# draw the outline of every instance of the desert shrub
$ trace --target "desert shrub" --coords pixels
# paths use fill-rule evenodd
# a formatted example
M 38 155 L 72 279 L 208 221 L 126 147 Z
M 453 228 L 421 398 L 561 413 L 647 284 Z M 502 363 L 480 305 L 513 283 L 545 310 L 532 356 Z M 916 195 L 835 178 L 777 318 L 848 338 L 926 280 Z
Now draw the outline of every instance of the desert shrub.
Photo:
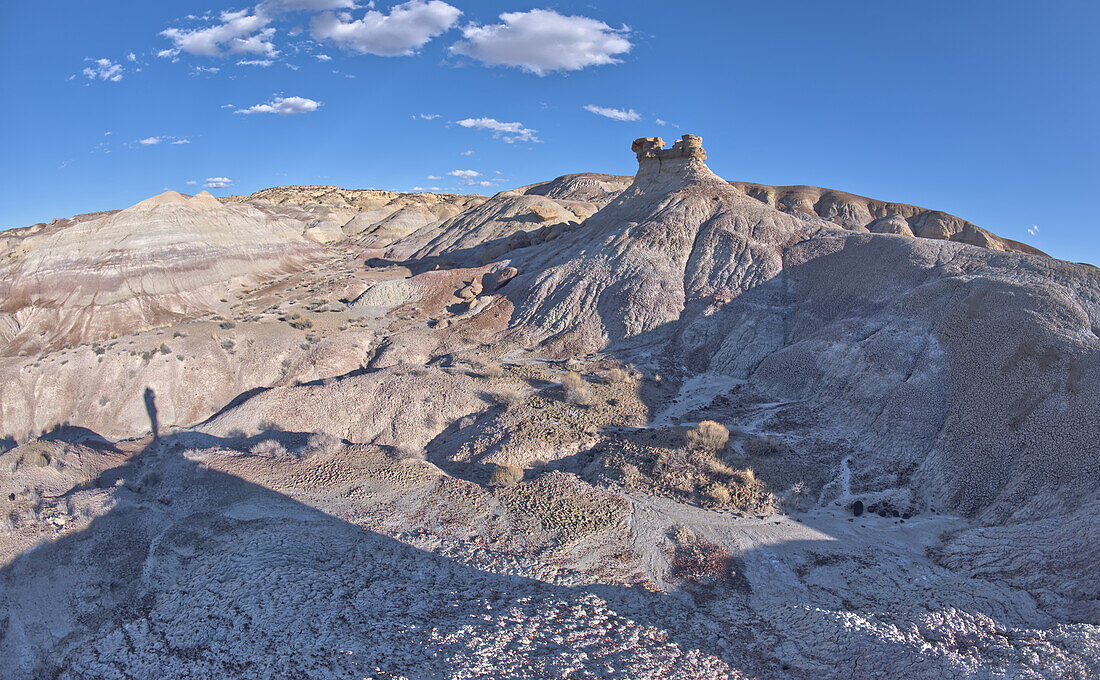
M 308 439 L 307 444 L 308 448 L 313 451 L 328 454 L 334 453 L 339 447 L 341 443 L 339 439 L 328 433 L 322 432 L 312 434 Z
M 607 378 L 609 382 L 614 384 L 627 382 L 631 378 L 630 373 L 622 368 L 617 367 L 612 369 L 607 373 Z
M 482 374 L 483 378 L 494 379 L 504 378 L 505 372 L 503 368 L 497 365 L 492 366 L 489 366 L 483 369 Z
M 765 456 L 786 453 L 788 449 L 787 445 L 780 438 L 773 435 L 767 435 L 763 436 L 757 435 L 751 437 L 744 442 L 743 449 L 745 455 L 752 456 Z
M 713 483 L 704 490 L 703 494 L 707 504 L 716 507 L 722 507 L 730 504 L 732 497 L 730 491 L 723 485 L 719 483 Z
M 588 404 L 591 400 L 591 393 L 587 383 L 582 376 L 575 372 L 571 371 L 563 377 L 561 384 L 567 401 L 577 404 Z
M 729 433 L 727 428 L 719 423 L 709 420 L 705 420 L 686 433 L 688 445 L 694 449 L 710 451 L 720 451 L 725 448 L 729 439 Z
M 745 512 L 757 514 L 769 512 L 775 507 L 776 499 L 768 490 L 765 483 L 757 477 L 751 467 L 734 473 L 726 485 L 731 494 L 731 505 Z
M 518 387 L 514 386 L 509 386 L 497 392 L 496 397 L 502 405 L 509 406 L 513 406 L 520 403 L 524 400 L 526 395 L 525 391 Z
M 159 348 L 160 354 L 165 355 L 170 354 L 172 350 L 165 344 L 162 343 Z
M 689 583 L 706 584 L 731 579 L 734 560 L 727 550 L 721 546 L 698 536 L 690 529 L 682 525 L 676 525 L 669 531 L 674 547 L 670 558 L 670 574 L 674 580 Z
M 226 320 L 219 323 L 220 328 L 228 330 L 235 328 L 236 324 L 231 320 Z
M 303 330 L 308 329 L 313 327 L 313 323 L 310 319 L 306 318 L 299 318 L 301 319 L 296 319 L 289 322 L 292 327 L 299 330 Z
M 235 346 L 235 342 L 231 339 L 226 339 L 221 341 L 220 345 L 223 350 L 229 351 L 233 350 Z
M 509 487 L 517 483 L 523 479 L 524 473 L 523 468 L 508 464 L 498 464 L 493 467 L 488 483 L 489 486 L 498 488 Z
M 287 457 L 288 453 L 285 447 L 277 439 L 266 439 L 258 442 L 250 448 L 250 453 L 257 456 L 261 456 L 271 458 L 282 458 Z
M 97 355 L 102 355 L 106 352 L 106 348 L 102 346 L 98 345 L 93 345 L 92 348 L 93 352 Z
M 50 458 L 46 455 L 42 453 L 37 452 L 30 455 L 29 462 L 36 467 L 43 468 L 48 466 L 50 462 Z

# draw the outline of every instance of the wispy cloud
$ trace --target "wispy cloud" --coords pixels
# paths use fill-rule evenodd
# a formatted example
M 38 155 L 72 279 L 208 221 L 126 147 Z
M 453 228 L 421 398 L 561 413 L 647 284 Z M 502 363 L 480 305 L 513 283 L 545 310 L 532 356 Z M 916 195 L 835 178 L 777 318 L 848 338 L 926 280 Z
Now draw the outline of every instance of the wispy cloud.
M 459 156 L 460 155 L 463 156 L 469 156 L 473 155 L 474 151 L 472 150 L 467 150 L 460 152 Z
M 473 170 L 454 170 L 447 173 L 449 175 L 454 177 L 465 178 L 479 177 L 481 173 L 477 171 Z
M 405 56 L 413 54 L 431 40 L 454 26 L 462 12 L 458 9 L 440 0 L 411 0 L 393 7 L 388 15 L 372 9 L 368 10 L 362 18 L 357 20 L 349 13 L 324 12 L 313 17 L 310 24 L 310 33 L 314 40 L 321 41 L 329 40 L 348 50 L 362 54 L 372 54 L 380 56 Z
M 168 143 L 172 145 L 177 145 L 190 144 L 190 139 L 167 135 L 157 135 L 141 139 L 137 141 L 137 144 L 141 146 L 154 146 L 163 143 Z
M 244 114 L 271 113 L 281 115 L 301 114 L 315 111 L 323 104 L 311 99 L 296 96 L 292 97 L 276 97 L 270 102 L 255 105 L 246 109 L 235 110 L 235 114 Z
M 270 59 L 250 59 L 248 60 L 240 60 L 235 63 L 238 65 L 264 67 L 269 67 L 275 62 Z
M 95 59 L 86 57 L 85 61 L 92 62 L 92 65 L 84 68 L 82 72 L 84 76 L 91 80 L 97 80 L 115 82 L 121 81 L 123 77 L 123 67 L 109 59 L 105 58 Z
M 440 117 L 440 114 L 428 113 L 422 113 L 415 116 L 414 117 L 415 120 L 417 118 L 425 120 L 433 120 Z
M 1030 236 L 1035 237 L 1039 236 L 1040 229 L 1037 225 L 1033 225 L 1027 228 L 1027 232 Z
M 225 188 L 233 186 L 233 180 L 227 177 L 211 177 L 205 179 L 204 188 Z
M 462 29 L 463 39 L 450 48 L 451 53 L 470 57 L 487 64 L 516 67 L 541 76 L 557 71 L 573 71 L 596 65 L 620 63 L 619 55 L 627 53 L 631 48 L 628 28 L 613 29 L 602 21 L 582 16 L 564 16 L 552 10 L 534 9 L 529 11 L 504 13 L 500 15 L 502 23 L 489 25 L 470 24 Z
M 594 114 L 609 118 L 615 120 L 626 122 L 640 120 L 640 115 L 632 109 L 628 110 L 608 107 L 603 107 L 590 104 L 583 107 L 584 109 Z
M 531 129 L 518 122 L 505 123 L 492 118 L 483 117 L 479 118 L 469 118 L 457 121 L 456 124 L 462 127 L 469 128 L 487 130 L 492 132 L 494 138 L 498 138 L 508 143 L 512 143 L 517 141 L 540 142 L 536 135 L 537 130 Z

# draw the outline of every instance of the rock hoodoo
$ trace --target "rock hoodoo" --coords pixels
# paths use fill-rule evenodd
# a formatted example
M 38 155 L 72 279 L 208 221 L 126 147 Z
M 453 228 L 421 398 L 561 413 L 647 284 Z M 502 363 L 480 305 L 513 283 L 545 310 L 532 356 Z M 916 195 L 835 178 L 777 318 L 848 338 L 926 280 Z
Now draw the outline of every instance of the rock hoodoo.
M 671 148 L 665 149 L 663 139 L 659 137 L 649 137 L 636 139 L 632 145 L 632 149 L 637 155 L 639 163 L 654 159 L 658 160 L 691 159 L 705 161 L 707 157 L 705 150 L 703 149 L 701 137 L 685 133 Z

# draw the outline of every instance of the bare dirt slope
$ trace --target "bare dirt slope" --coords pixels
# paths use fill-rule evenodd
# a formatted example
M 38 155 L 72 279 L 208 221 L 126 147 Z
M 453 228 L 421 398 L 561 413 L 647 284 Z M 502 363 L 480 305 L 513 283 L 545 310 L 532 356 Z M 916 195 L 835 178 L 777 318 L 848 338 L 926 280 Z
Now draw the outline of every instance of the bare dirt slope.
M 1100 672 L 1100 457 L 1100 275 L 1094 267 L 1058 261 L 942 213 L 811 188 L 772 188 L 724 181 L 709 170 L 700 139 L 688 135 L 669 150 L 656 138 L 634 142 L 640 168 L 635 178 L 581 173 L 483 198 L 287 186 L 228 201 L 165 195 L 123 211 L 58 222 L 11 238 L 0 280 L 12 292 L 0 377 L 0 678 L 364 678 L 582 677 L 759 678 L 1093 678 Z M 729 439 L 703 439 L 700 421 L 719 422 Z M 48 309 L 93 323 L 36 322 Z

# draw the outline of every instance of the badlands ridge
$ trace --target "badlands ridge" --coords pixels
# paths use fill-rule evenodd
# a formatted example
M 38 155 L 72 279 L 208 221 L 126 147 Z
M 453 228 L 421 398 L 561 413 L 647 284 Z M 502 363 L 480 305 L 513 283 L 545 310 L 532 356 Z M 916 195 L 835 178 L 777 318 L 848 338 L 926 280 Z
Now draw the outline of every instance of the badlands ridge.
M 1100 269 L 1058 260 L 946 213 L 814 187 L 774 187 L 722 179 L 709 170 L 701 139 L 687 134 L 669 148 L 658 138 L 636 139 L 637 175 L 573 174 L 488 197 L 286 186 L 224 199 L 167 192 L 123 210 L 77 216 L 0 234 L 0 678 L 853 678 L 1092 678 L 1100 674 Z M 704 420 L 722 424 L 729 440 L 700 440 Z

